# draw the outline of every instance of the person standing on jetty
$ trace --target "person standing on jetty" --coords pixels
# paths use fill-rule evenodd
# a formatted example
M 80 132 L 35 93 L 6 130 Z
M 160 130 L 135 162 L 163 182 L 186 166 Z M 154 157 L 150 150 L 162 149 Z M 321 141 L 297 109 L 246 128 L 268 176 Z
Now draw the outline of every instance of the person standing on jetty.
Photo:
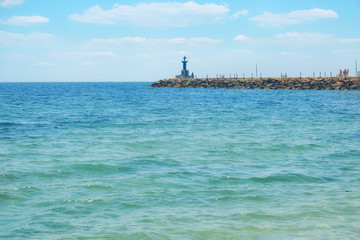
M 349 75 L 349 69 L 347 69 L 341 70 L 340 68 L 339 78 L 343 78 L 344 76 L 345 80 Z

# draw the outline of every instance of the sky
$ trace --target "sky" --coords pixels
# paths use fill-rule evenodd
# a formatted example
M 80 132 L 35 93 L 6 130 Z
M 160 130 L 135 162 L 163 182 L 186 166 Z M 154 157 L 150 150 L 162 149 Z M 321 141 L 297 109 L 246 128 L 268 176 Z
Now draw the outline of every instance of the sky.
M 278 77 L 282 74 L 295 77 L 301 76 L 337 75 L 340 69 L 350 69 L 350 75 L 355 76 L 355 58 L 360 63 L 360 0 L 226 0 L 222 1 L 208 0 L 181 1 L 143 0 L 60 0 L 0 0 L 0 82 L 55 82 L 126 81 L 153 82 L 160 79 L 176 77 L 182 69 L 182 57 L 187 56 L 189 72 L 199 77 L 222 75 L 255 76 L 257 67 L 259 77 Z

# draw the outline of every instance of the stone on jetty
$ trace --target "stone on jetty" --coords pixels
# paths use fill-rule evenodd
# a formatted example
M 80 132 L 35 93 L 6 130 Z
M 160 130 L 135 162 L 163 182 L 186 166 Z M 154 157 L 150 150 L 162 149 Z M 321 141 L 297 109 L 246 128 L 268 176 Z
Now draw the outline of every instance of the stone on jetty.
M 242 78 L 180 78 L 164 79 L 156 82 L 148 87 L 163 87 L 186 88 L 220 88 L 243 89 L 292 89 L 305 90 L 309 89 L 316 90 L 360 90 L 360 78 L 355 77 L 346 79 L 335 77 L 330 77 L 318 78 L 260 78 L 262 79 Z

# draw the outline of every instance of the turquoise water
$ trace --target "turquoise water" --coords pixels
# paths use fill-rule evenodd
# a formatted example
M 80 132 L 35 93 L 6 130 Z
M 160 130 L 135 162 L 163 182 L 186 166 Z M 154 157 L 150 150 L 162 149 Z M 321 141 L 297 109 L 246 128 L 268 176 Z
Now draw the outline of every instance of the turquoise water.
M 360 239 L 360 91 L 339 91 L 208 89 L 146 88 L 147 83 L 0 83 L 0 239 L 275 239 Z

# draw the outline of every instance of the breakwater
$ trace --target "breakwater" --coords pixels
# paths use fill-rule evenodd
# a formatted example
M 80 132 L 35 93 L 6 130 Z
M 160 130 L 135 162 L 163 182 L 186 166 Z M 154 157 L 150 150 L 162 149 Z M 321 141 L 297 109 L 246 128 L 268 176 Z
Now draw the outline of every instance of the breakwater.
M 306 90 L 310 89 L 315 90 L 360 90 L 360 78 L 356 78 L 354 77 L 345 79 L 337 77 L 320 77 L 316 78 L 312 77 L 306 78 L 236 78 L 178 78 L 164 79 L 153 83 L 148 87 L 162 87 L 185 88 L 222 88 L 255 89 L 291 89 Z

